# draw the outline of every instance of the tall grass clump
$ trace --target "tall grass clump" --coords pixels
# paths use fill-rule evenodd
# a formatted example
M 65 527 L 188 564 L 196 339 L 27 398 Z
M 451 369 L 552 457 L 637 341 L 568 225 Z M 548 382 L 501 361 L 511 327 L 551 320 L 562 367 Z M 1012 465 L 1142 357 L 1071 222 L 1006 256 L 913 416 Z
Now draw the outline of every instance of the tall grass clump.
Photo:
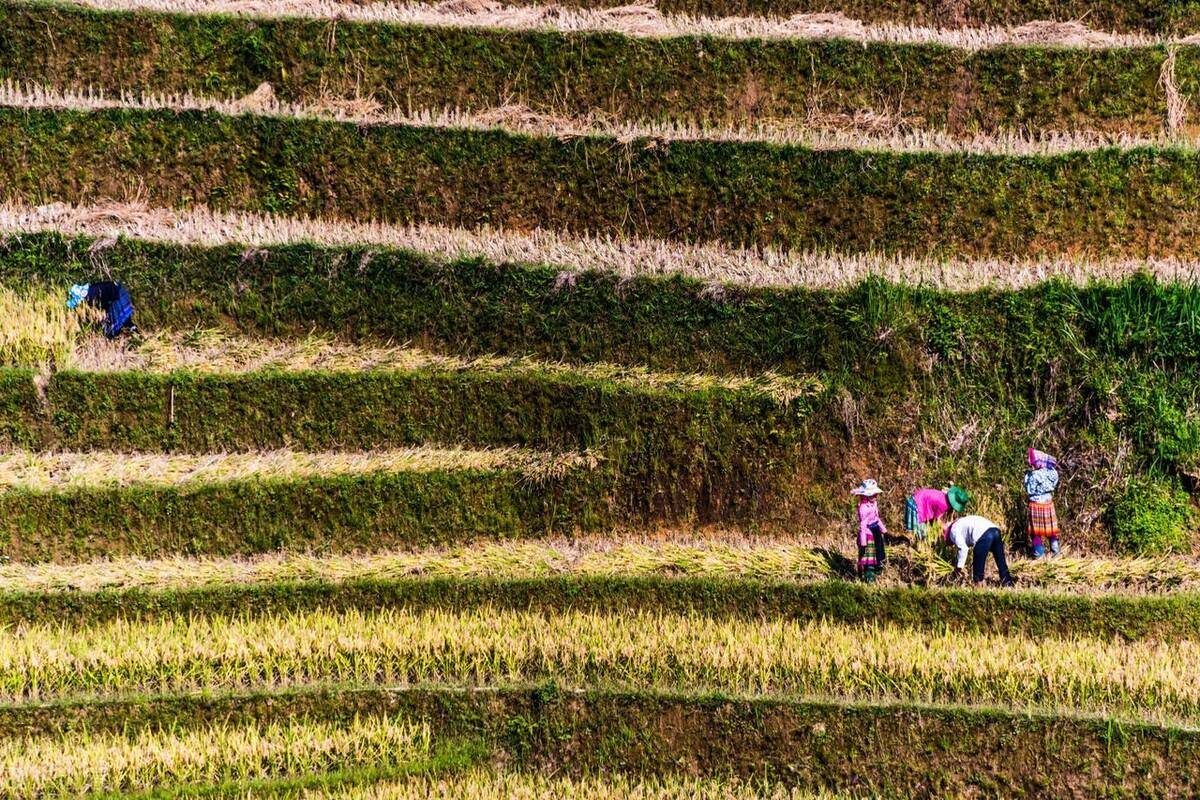
M 17 289 L 0 285 L 0 367 L 61 368 L 73 365 L 75 347 L 90 313 L 85 305 L 71 311 L 65 307 L 66 293 L 50 289 L 32 287 Z
M 1131 478 L 1109 509 L 1109 524 L 1116 549 L 1138 555 L 1157 555 L 1189 551 L 1192 547 L 1191 534 L 1197 522 L 1197 515 L 1189 494 L 1172 480 L 1142 477 Z
M 271 723 L 261 726 L 216 724 L 189 730 L 146 730 L 129 735 L 122 733 L 74 733 L 70 735 L 38 735 L 0 740 L 0 795 L 11 800 L 42 798 L 74 798 L 97 793 L 136 792 L 182 785 L 207 785 L 300 777 L 316 773 L 352 769 L 390 769 L 427 761 L 431 754 L 431 734 L 428 727 L 373 717 L 356 719 L 344 725 L 305 720 Z

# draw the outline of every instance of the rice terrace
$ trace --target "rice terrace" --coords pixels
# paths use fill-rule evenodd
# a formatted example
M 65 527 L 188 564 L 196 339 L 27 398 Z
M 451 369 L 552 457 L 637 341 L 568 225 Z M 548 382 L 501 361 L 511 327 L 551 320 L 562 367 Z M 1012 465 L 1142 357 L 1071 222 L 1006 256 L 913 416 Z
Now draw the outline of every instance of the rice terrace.
M 1200 0 L 659 0 L 657 6 L 590 0 L 0 0 L 0 797 L 380 799 L 471 798 L 822 800 L 837 798 L 1196 798 L 1200 786 Z

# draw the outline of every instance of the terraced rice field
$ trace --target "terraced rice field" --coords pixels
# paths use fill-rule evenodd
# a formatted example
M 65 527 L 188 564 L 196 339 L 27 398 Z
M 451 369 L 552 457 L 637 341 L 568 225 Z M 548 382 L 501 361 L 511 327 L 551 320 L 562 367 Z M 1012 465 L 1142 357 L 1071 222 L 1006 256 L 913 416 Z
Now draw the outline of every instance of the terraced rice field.
M 461 0 L 435 4 L 322 0 L 0 0 L 0 796 L 16 798 L 518 798 L 1191 797 L 1200 794 L 1200 545 L 1200 192 L 1194 102 L 1200 95 L 1200 16 L 1194 3 L 1165 3 L 664 0 L 658 7 Z M 1016 589 L 954 576 L 949 550 L 903 538 L 903 501 L 915 488 L 954 482 L 1005 532 Z M 1029 445 L 1059 456 L 1063 554 L 1034 561 L 1027 550 L 1021 482 Z M 874 585 L 857 580 L 853 485 L 877 477 L 890 555 Z M 138 334 L 105 340 L 96 308 L 65 309 L 70 284 L 118 279 L 132 292 Z

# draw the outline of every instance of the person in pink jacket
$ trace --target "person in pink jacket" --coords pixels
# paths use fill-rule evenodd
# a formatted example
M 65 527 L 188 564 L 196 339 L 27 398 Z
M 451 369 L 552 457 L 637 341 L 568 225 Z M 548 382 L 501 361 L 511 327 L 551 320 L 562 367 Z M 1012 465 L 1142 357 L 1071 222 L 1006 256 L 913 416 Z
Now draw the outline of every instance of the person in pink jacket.
M 859 527 L 857 540 L 858 546 L 858 573 L 864 582 L 873 583 L 882 571 L 885 561 L 885 542 L 886 528 L 880 516 L 875 498 L 882 492 L 874 479 L 866 479 L 851 492 L 859 497 L 858 510 Z
M 945 490 L 925 488 L 919 489 L 907 499 L 905 513 L 905 529 L 914 535 L 915 542 L 923 542 L 928 539 L 930 527 L 941 522 L 952 510 L 958 513 L 962 513 L 969 501 L 969 495 L 962 487 L 952 486 Z

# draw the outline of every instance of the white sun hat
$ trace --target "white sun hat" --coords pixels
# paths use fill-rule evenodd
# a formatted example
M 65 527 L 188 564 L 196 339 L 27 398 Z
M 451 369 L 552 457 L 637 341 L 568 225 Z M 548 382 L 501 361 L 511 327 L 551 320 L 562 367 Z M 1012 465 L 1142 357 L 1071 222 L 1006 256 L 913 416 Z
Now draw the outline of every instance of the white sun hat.
M 851 493 L 857 495 L 868 497 L 873 497 L 883 492 L 876 483 L 876 480 L 867 478 L 857 487 L 852 489 Z

